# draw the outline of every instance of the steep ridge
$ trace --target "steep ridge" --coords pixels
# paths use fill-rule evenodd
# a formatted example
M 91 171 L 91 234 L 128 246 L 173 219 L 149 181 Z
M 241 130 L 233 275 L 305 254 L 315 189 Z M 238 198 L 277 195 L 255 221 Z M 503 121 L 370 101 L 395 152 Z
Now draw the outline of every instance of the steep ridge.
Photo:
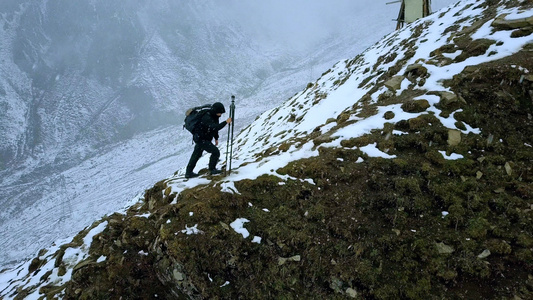
M 321 78 L 277 108 L 267 112 L 237 135 L 231 175 L 185 180 L 178 175 L 157 183 L 128 209 L 103 218 L 78 234 L 74 239 L 42 251 L 33 260 L 0 274 L 0 292 L 6 299 L 42 296 L 89 299 L 137 298 L 188 299 L 283 298 L 327 299 L 362 298 L 454 299 L 531 298 L 533 291 L 533 126 L 533 58 L 533 5 L 528 1 L 464 1 L 390 35 L 354 59 L 340 62 L 323 74 Z
M 0 213 L 0 266 L 14 266 L 55 240 L 73 235 L 96 219 L 123 207 L 124 203 L 160 179 L 174 173 L 178 167 L 188 162 L 190 136 L 181 129 L 183 112 L 191 106 L 215 100 L 225 101 L 233 92 L 237 96 L 239 108 L 238 126 L 249 123 L 262 112 L 278 105 L 296 92 L 335 62 L 363 50 L 392 28 L 388 18 L 373 23 L 373 35 L 353 34 L 322 41 L 328 46 L 312 48 L 303 59 L 283 46 L 265 51 L 249 33 L 244 34 L 240 23 L 225 20 L 222 8 L 228 5 L 212 1 L 191 2 L 186 6 L 164 0 L 152 2 L 110 3 L 105 0 L 82 4 L 28 1 L 1 1 L 0 8 L 0 68 L 0 204 L 4 209 Z M 124 69 L 108 67 L 123 63 L 128 62 Z M 122 39 L 108 39 L 111 32 Z M 100 51 L 105 64 L 98 61 Z M 13 60 L 13 52 L 17 53 L 18 61 Z M 28 57 L 21 57 L 20 53 L 29 53 Z

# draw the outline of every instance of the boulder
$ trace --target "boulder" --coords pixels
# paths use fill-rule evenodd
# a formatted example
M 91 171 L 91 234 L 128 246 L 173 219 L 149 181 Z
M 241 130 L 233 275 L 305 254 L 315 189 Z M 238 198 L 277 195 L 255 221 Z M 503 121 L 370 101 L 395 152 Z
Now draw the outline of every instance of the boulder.
M 449 130 L 448 133 L 448 145 L 453 146 L 460 144 L 461 140 L 461 132 L 457 130 Z
M 352 298 L 356 298 L 357 296 L 357 291 L 351 288 L 349 288 L 346 290 L 346 294 L 350 297 Z
M 405 73 L 406 76 L 422 77 L 426 75 L 428 72 L 427 68 L 422 65 L 423 64 L 416 63 L 408 66 L 407 67 Z
M 456 93 L 443 91 L 438 93 L 440 97 L 440 100 L 439 105 L 444 106 L 442 107 L 447 107 L 460 101 L 462 99 L 455 94 Z
M 430 105 L 428 101 L 424 99 L 419 99 L 421 100 L 414 100 L 408 101 L 402 104 L 401 108 L 406 112 L 415 113 L 424 112 L 428 107 L 429 109 Z
M 401 75 L 400 75 L 392 77 L 390 80 L 389 80 L 384 83 L 384 85 L 388 88 L 393 91 L 397 91 L 397 90 L 401 89 L 401 84 L 405 77 Z
M 506 162 L 504 167 L 507 174 L 507 175 L 511 176 L 512 174 L 512 168 L 510 164 L 508 163 L 510 162 Z
M 482 252 L 482 253 L 477 256 L 479 259 L 483 259 L 486 258 L 491 255 L 491 254 L 490 250 L 486 249 Z
M 492 22 L 491 26 L 501 30 L 508 30 L 528 27 L 533 25 L 533 16 L 530 17 L 517 19 L 509 20 L 506 19 L 507 14 L 504 14 L 499 16 Z
M 455 251 L 453 248 L 453 247 L 447 245 L 442 242 L 438 243 L 436 243 L 436 247 L 439 254 L 450 254 L 454 252 Z

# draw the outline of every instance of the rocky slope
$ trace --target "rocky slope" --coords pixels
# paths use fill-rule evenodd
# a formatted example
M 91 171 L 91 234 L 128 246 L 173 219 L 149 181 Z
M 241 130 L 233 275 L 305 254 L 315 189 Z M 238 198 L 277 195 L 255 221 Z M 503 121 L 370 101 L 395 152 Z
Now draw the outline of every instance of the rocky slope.
M 79 233 L 74 239 L 50 249 L 44 249 L 32 260 L 0 275 L 0 292 L 6 299 L 30 297 L 61 297 L 67 299 L 153 299 L 258 299 L 267 298 L 344 299 L 348 298 L 405 299 L 529 299 L 533 293 L 533 77 L 533 17 L 531 1 L 502 1 L 463 1 L 445 11 L 417 22 L 389 36 L 354 59 L 340 62 L 281 106 L 264 114 L 236 137 L 233 174 L 223 178 L 203 178 L 187 181 L 177 175 L 157 183 L 126 211 L 105 217 Z
M 0 2 L 0 208 L 0 249 L 0 266 L 14 266 L 54 240 L 73 235 L 97 218 L 122 208 L 124 203 L 160 179 L 173 173 L 189 159 L 190 135 L 182 130 L 183 113 L 189 107 L 214 100 L 227 101 L 235 93 L 238 103 L 238 127 L 250 123 L 259 114 L 280 104 L 336 62 L 363 50 L 392 29 L 392 22 L 387 18 L 380 18 L 372 24 L 374 31 L 361 33 L 356 31 L 343 35 L 347 28 L 311 39 L 323 46 L 296 51 L 285 45 L 271 46 L 279 40 L 260 40 L 256 35 L 264 32 L 256 26 L 248 26 L 252 14 L 236 17 L 231 14 L 242 10 L 241 1 L 221 2 L 210 0 L 192 2 L 185 5 L 166 0 L 121 2 L 89 1 L 82 3 L 63 3 L 41 0 L 6 0 Z M 319 26 L 332 14 L 343 14 L 337 4 L 344 3 L 347 12 L 353 7 L 348 0 L 337 0 L 327 4 L 330 13 L 320 11 L 321 19 L 309 15 L 320 1 L 308 2 L 305 8 L 297 8 L 301 18 L 314 21 L 313 26 Z M 363 22 L 375 12 L 393 16 L 394 12 L 381 9 L 382 3 L 369 5 L 365 18 L 352 18 L 343 24 L 347 27 Z M 282 11 L 289 3 L 269 1 L 262 6 L 269 12 L 274 8 L 290 22 L 292 15 Z M 301 43 L 300 38 L 290 45 Z

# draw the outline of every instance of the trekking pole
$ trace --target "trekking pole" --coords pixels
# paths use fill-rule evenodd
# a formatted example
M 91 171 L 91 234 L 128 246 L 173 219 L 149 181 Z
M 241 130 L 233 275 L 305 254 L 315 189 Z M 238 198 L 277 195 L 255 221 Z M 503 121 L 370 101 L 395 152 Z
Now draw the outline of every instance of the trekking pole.
M 234 126 L 235 106 L 235 96 L 231 95 L 232 101 L 230 107 L 230 117 L 232 120 L 231 125 L 230 123 L 231 133 L 230 151 L 229 158 L 229 174 L 231 174 L 232 162 L 233 141 L 234 131 Z M 228 140 L 230 139 L 229 132 L 228 134 Z
M 223 175 L 227 176 L 228 170 L 228 161 L 229 147 L 230 139 L 231 125 L 228 125 L 228 134 L 227 138 L 226 155 L 226 163 L 225 174 Z M 230 119 L 231 117 L 231 105 L 230 107 Z

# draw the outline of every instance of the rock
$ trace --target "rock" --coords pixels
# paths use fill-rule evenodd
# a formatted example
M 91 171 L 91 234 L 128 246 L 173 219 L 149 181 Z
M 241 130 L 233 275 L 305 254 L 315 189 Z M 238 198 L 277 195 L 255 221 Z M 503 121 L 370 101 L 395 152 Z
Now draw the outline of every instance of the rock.
M 483 175 L 484 174 L 480 171 L 477 171 L 476 173 L 476 177 L 477 179 L 481 179 L 481 178 Z
M 300 255 L 296 255 L 287 259 L 290 261 L 298 262 L 301 261 L 301 257 Z
M 494 192 L 500 194 L 500 193 L 504 193 L 505 191 L 505 189 L 503 188 L 497 188 L 499 189 L 495 189 Z
M 327 120 L 325 124 L 329 124 L 330 123 L 338 121 L 335 119 L 337 118 L 331 118 L 327 119 Z
M 94 261 L 89 260 L 85 260 L 83 261 L 82 261 L 75 266 L 74 267 L 72 273 L 75 273 L 81 269 L 88 266 L 97 263 Z
M 453 146 L 460 144 L 461 140 L 461 132 L 457 130 L 449 130 L 448 133 L 448 145 Z
M 511 176 L 512 174 L 512 169 L 509 163 L 507 161 L 504 167 L 506 172 L 508 176 Z
M 38 254 L 39 257 L 41 257 L 45 255 L 48 251 L 48 249 L 44 249 L 44 248 L 40 250 Z
M 511 20 L 507 20 L 505 19 L 508 14 L 504 14 L 499 16 L 492 22 L 491 26 L 501 30 L 508 30 L 521 28 L 528 27 L 533 25 L 533 16 L 527 18 L 523 18 Z
M 463 73 L 478 73 L 480 71 L 480 67 L 477 65 L 470 65 L 468 66 L 467 66 L 463 69 Z
M 284 264 L 289 261 L 296 262 L 297 262 L 301 261 L 301 257 L 300 255 L 296 255 L 288 258 L 279 257 L 278 260 L 278 265 L 280 266 Z
M 394 112 L 390 111 L 389 111 L 385 112 L 385 113 L 383 117 L 387 120 L 393 119 L 395 116 Z
M 183 281 L 185 279 L 183 273 L 180 272 L 176 269 L 174 269 L 173 272 L 173 276 L 175 280 L 179 281 Z
M 408 66 L 407 67 L 405 73 L 405 75 L 409 76 L 409 75 L 417 77 L 425 76 L 426 75 L 428 71 L 426 67 L 425 68 L 422 64 L 416 63 Z
M 401 84 L 405 77 L 401 75 L 398 75 L 391 78 L 391 79 L 384 83 L 385 86 L 391 90 L 394 91 L 401 89 Z
M 149 209 L 151 212 L 154 208 L 156 203 L 156 199 L 152 198 L 150 198 L 149 202 L 148 200 Z
M 486 249 L 483 252 L 477 256 L 479 259 L 483 259 L 488 257 L 488 255 L 489 257 L 491 253 L 490 250 Z
M 440 97 L 439 105 L 445 107 L 449 107 L 455 104 L 459 104 L 459 102 L 465 102 L 463 98 L 459 97 L 454 93 L 450 92 L 442 91 L 437 93 Z
M 512 38 L 516 38 L 528 36 L 532 34 L 533 32 L 533 26 L 529 26 L 529 27 L 520 28 L 512 32 L 511 35 Z
M 278 266 L 280 266 L 286 263 L 288 259 L 287 258 L 279 257 L 278 260 Z
M 454 251 L 453 247 L 447 245 L 442 242 L 438 243 L 436 243 L 437 250 L 439 254 L 450 254 L 454 252 L 455 250 Z
M 402 104 L 401 108 L 406 112 L 415 113 L 424 112 L 428 107 L 429 109 L 430 105 L 428 101 L 424 99 L 420 99 L 422 100 L 416 100 L 408 101 Z
M 31 273 L 37 270 L 42 263 L 43 261 L 42 262 L 39 258 L 35 258 L 31 261 L 30 265 L 28 269 L 29 273 Z
M 524 79 L 530 82 L 533 82 L 533 75 L 526 75 L 525 74 Z
M 332 134 L 326 133 L 319 136 L 313 140 L 314 145 L 318 146 L 319 145 L 324 143 L 328 143 L 336 139 L 330 135 Z
M 357 296 L 357 291 L 353 290 L 355 289 L 349 288 L 346 291 L 346 293 L 349 297 L 354 298 L 358 297 Z
M 494 135 L 493 134 L 489 134 L 488 138 L 487 139 L 487 145 L 493 144 L 492 143 L 494 139 Z
M 338 293 L 342 293 L 342 290 L 341 290 L 343 283 L 341 280 L 336 277 L 332 276 L 331 278 L 330 287 L 332 289 L 336 292 Z
M 225 223 L 221 221 L 220 220 L 220 225 L 226 230 L 230 230 L 229 226 Z

